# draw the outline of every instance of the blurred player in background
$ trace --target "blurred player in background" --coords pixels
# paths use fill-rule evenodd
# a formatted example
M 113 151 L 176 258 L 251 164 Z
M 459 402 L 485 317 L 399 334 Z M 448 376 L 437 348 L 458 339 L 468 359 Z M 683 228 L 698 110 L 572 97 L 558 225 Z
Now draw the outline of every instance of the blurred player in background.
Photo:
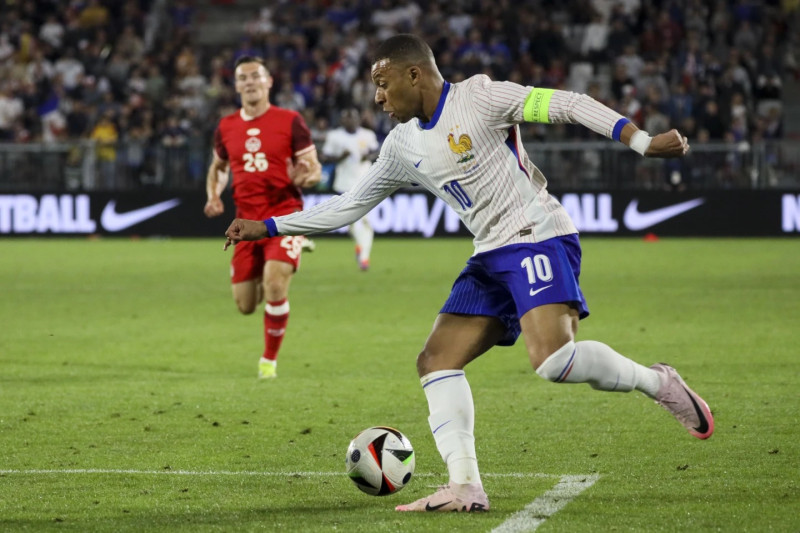
M 450 482 L 431 495 L 396 509 L 400 511 L 488 511 L 490 503 L 481 483 L 475 447 L 473 398 L 463 368 L 495 345 L 511 345 L 522 334 L 530 361 L 539 376 L 555 383 L 584 383 L 603 391 L 640 391 L 670 412 L 692 436 L 706 440 L 714 431 L 713 417 L 706 403 L 688 387 L 673 368 L 661 362 L 646 368 L 598 341 L 575 341 L 579 320 L 590 314 L 579 284 L 581 250 L 575 226 L 560 203 L 547 193 L 545 177 L 529 159 L 520 140 L 518 123 L 577 123 L 615 140 L 648 157 L 682 157 L 689 150 L 687 139 L 674 130 L 651 137 L 623 116 L 585 95 L 565 91 L 521 86 L 510 82 L 495 82 L 479 74 L 456 84 L 443 80 L 428 44 L 413 35 L 396 35 L 378 46 L 372 68 L 376 103 L 401 123 L 390 132 L 369 172 L 348 193 L 334 197 L 305 212 L 259 221 L 235 219 L 226 231 L 227 244 L 274 235 L 327 231 L 353 222 L 401 186 L 416 182 L 449 204 L 474 235 L 475 252 L 456 281 L 417 360 L 417 369 L 429 407 L 429 424 L 438 449 L 448 468 Z
M 371 164 L 377 158 L 380 147 L 375 132 L 360 125 L 361 118 L 358 109 L 350 108 L 341 112 L 341 126 L 328 132 L 322 151 L 321 160 L 325 163 L 335 163 L 333 190 L 339 194 L 346 192 L 368 171 Z M 356 259 L 362 271 L 368 271 L 374 232 L 365 216 L 348 226 L 349 233 L 356 242 Z
M 303 206 L 301 188 L 312 187 L 321 180 L 321 168 L 309 129 L 299 113 L 272 105 L 269 101 L 272 79 L 261 58 L 244 56 L 237 60 L 235 68 L 235 88 L 241 99 L 242 109 L 221 119 L 215 133 L 213 159 L 207 174 L 207 202 L 203 211 L 209 218 L 222 215 L 224 207 L 220 197 L 228 182 L 229 170 L 233 173 L 233 198 L 238 216 L 249 218 L 267 218 L 301 211 Z M 258 378 L 275 378 L 277 357 L 288 324 L 289 312 L 288 290 L 291 279 L 299 265 L 305 236 L 263 238 L 236 249 L 230 262 L 233 296 L 240 313 L 251 314 L 262 299 L 266 299 L 264 318 L 265 349 L 258 365 Z

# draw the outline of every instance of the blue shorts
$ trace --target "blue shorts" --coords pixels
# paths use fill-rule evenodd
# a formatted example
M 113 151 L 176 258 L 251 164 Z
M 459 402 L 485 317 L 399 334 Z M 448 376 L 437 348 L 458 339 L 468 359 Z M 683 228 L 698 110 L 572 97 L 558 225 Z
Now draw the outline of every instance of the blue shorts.
M 509 245 L 490 251 L 477 254 L 468 260 L 467 265 L 457 278 L 449 296 L 439 313 L 448 313 L 497 317 L 505 326 L 507 335 L 497 344 L 508 346 L 513 345 L 521 332 L 519 318 L 532 308 L 553 303 L 564 303 L 578 310 L 581 320 L 590 314 L 578 282 L 580 273 L 581 251 L 579 240 L 576 234 L 547 239 L 538 243 Z

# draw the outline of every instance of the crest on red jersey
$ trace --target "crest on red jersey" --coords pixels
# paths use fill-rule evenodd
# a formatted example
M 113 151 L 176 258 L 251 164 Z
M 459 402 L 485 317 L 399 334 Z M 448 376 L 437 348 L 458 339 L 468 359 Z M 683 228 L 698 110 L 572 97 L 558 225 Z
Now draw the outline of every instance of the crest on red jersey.
M 254 153 L 258 151 L 261 147 L 261 142 L 259 138 L 255 137 L 249 137 L 245 143 L 245 147 L 248 152 Z

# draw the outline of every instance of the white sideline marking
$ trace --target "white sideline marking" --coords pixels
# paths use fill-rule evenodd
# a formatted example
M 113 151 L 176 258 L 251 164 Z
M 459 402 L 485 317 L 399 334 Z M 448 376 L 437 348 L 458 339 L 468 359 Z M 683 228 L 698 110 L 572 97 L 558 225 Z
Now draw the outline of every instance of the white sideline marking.
M 564 507 L 582 492 L 590 487 L 600 478 L 598 474 L 590 475 L 564 475 L 554 487 L 533 501 L 520 511 L 514 514 L 492 531 L 492 533 L 514 533 L 533 532 L 549 518 Z
M 54 474 L 99 474 L 122 475 L 172 475 L 195 476 L 246 476 L 295 477 L 299 476 L 316 477 L 343 476 L 345 472 L 313 472 L 309 471 L 287 472 L 253 471 L 200 471 L 178 470 L 145 470 L 123 469 L 0 469 L 0 475 L 31 475 Z M 512 478 L 540 478 L 567 477 L 556 474 L 533 473 L 482 473 L 483 477 Z M 443 474 L 425 473 L 417 473 L 413 477 L 439 477 Z

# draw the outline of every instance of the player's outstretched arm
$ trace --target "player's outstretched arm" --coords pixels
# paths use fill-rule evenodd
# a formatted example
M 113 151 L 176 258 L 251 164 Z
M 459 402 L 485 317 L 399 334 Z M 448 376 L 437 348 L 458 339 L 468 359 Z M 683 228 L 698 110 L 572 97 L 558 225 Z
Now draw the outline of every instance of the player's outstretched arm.
M 610 108 L 587 95 L 566 91 L 542 88 L 534 88 L 527 94 L 522 111 L 523 120 L 527 122 L 552 123 L 576 123 L 581 124 L 595 132 L 622 143 L 644 156 L 662 158 L 682 157 L 689 149 L 688 140 L 675 129 L 651 137 L 648 133 L 640 129 L 627 118 Z
M 234 245 L 244 240 L 250 241 L 259 240 L 268 236 L 267 228 L 264 221 L 249 220 L 236 218 L 229 226 L 225 233 L 226 241 L 223 250 L 227 250 L 230 245 Z

